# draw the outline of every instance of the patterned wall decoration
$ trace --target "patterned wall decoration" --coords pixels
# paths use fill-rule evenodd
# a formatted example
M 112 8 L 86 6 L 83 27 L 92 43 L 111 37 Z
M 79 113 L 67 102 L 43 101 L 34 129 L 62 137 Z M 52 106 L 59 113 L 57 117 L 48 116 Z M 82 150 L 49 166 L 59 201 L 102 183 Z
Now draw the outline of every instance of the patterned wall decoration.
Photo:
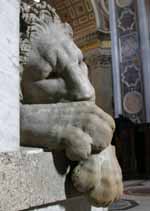
M 133 0 L 116 0 L 116 7 L 117 23 L 118 35 L 119 39 L 120 61 L 120 66 L 122 97 L 123 114 L 127 117 L 131 119 L 132 121 L 140 123 L 145 121 L 145 111 L 143 86 L 142 67 L 140 51 L 140 44 L 138 28 L 137 17 L 137 12 L 136 10 L 137 6 Z

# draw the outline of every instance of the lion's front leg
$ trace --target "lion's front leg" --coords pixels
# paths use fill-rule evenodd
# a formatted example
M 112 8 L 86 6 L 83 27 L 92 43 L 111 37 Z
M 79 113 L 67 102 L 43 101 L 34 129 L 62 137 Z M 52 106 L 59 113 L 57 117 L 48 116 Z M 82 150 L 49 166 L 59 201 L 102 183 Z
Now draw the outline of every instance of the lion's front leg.
M 92 150 L 92 139 L 89 135 L 84 132 L 79 128 L 70 126 L 69 126 L 65 128 L 62 128 L 62 132 L 59 134 L 61 138 L 61 144 L 62 144 L 65 151 L 66 155 L 70 160 L 74 161 L 78 161 L 88 159 L 88 158 L 91 154 Z
M 29 146 L 37 146 L 50 149 L 60 149 L 65 150 L 67 157 L 71 160 L 84 160 L 88 158 L 92 152 L 99 152 L 106 148 L 110 144 L 114 128 L 113 127 L 113 120 L 106 114 L 96 106 L 92 103 L 87 102 L 79 103 L 65 103 L 46 105 L 21 105 L 21 144 Z
M 21 144 L 27 146 L 39 147 L 46 148 L 50 151 L 55 149 L 56 150 L 64 150 L 67 156 L 70 160 L 77 161 L 82 160 L 88 158 L 92 151 L 92 138 L 79 127 L 75 124 L 81 120 L 76 120 L 74 114 L 74 110 L 67 104 L 54 104 L 52 105 L 21 105 Z

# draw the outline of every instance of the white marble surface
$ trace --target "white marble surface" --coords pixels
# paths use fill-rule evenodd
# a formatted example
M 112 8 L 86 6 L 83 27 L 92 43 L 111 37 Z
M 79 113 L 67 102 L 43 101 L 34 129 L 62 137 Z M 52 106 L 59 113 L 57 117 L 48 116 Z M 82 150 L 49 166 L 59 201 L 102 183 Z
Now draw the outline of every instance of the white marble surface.
M 45 152 L 41 149 L 30 148 L 21 148 L 20 151 L 14 152 L 4 153 L 0 153 L 0 211 L 18 211 L 22 210 L 39 211 L 105 211 L 101 209 L 92 208 L 85 198 L 79 195 L 72 186 L 68 173 L 70 169 L 70 167 L 63 153 L 56 153 Z
M 0 151 L 12 151 L 16 150 L 19 146 L 19 68 L 18 70 L 19 64 L 19 0 L 0 0 L 0 11 L 0 49 Z

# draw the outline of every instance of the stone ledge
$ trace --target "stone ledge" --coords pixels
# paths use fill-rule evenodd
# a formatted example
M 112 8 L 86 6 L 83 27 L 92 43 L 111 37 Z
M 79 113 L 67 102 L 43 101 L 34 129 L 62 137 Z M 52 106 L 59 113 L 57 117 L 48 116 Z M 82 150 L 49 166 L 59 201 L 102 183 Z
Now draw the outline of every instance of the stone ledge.
M 21 148 L 21 150 L 17 152 L 4 153 L 0 153 L 0 211 L 17 211 L 27 209 L 38 206 L 55 203 L 66 200 L 69 197 L 73 197 L 77 195 L 77 194 L 71 185 L 68 183 L 66 175 L 70 168 L 68 164 L 64 157 L 60 152 L 56 154 L 48 152 L 45 152 L 41 149 L 35 149 Z
M 27 211 L 108 211 L 108 208 L 99 208 L 91 207 L 87 200 L 85 199 L 87 198 L 85 198 L 81 196 L 82 197 L 71 198 L 73 199 L 67 200 L 56 205 L 48 206 L 49 207 L 38 208 L 30 210 L 30 209 Z

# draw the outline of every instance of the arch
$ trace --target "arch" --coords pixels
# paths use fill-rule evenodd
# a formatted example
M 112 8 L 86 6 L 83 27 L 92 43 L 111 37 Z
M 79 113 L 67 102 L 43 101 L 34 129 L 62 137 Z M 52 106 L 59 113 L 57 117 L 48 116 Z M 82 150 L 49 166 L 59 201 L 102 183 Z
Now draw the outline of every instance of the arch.
M 109 27 L 109 11 L 108 0 L 91 0 L 91 2 L 93 6 L 94 11 L 96 19 L 97 30 L 104 33 L 108 34 L 110 32 Z

